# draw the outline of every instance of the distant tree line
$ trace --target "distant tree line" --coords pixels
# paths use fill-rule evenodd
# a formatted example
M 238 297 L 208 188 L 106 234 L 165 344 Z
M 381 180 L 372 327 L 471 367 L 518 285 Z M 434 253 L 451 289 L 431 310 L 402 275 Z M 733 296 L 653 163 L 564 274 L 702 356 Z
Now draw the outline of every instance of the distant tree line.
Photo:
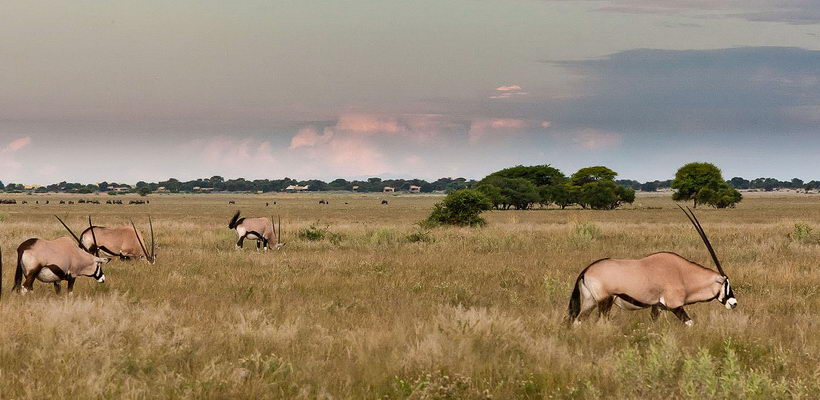
M 156 191 L 161 187 L 171 193 L 193 193 L 195 187 L 218 192 L 271 192 L 282 191 L 290 185 L 308 186 L 308 191 L 349 191 L 358 185 L 357 192 L 381 192 L 385 186 L 394 187 L 396 191 L 406 191 L 411 186 L 419 186 L 422 193 L 441 191 L 447 192 L 477 186 L 479 181 L 462 178 L 441 178 L 432 182 L 420 179 L 382 179 L 377 177 L 350 181 L 343 179 L 338 179 L 328 182 L 320 180 L 297 180 L 292 178 L 247 180 L 243 178 L 227 179 L 219 176 L 183 181 L 173 178 L 158 182 L 139 181 L 135 186 L 128 186 L 127 192 L 146 194 Z M 536 166 L 534 167 L 515 167 L 492 174 L 481 181 L 488 180 L 525 178 L 535 185 L 539 197 L 539 201 L 526 201 L 534 198 L 532 193 L 526 193 L 523 198 L 513 199 L 516 203 L 507 203 L 507 207 L 530 207 L 534 204 L 581 204 L 571 200 L 573 187 L 563 188 L 552 187 L 550 197 L 545 197 L 543 186 L 552 186 L 553 179 L 567 183 L 564 179 L 569 179 L 558 170 L 548 166 Z M 0 180 L 0 191 L 11 192 L 62 193 L 84 193 L 105 192 L 114 193 L 114 189 L 124 187 L 124 184 L 104 182 L 92 184 L 61 182 L 29 189 L 22 184 L 12 183 L 4 184 Z M 735 177 L 725 182 L 732 187 L 743 190 L 753 189 L 768 191 L 788 189 L 820 190 L 820 181 L 814 180 L 807 182 L 797 178 L 786 181 L 781 181 L 774 178 L 758 178 L 751 180 Z M 620 186 L 643 192 L 652 192 L 671 189 L 673 179 L 641 182 L 635 180 L 622 179 L 611 181 Z M 536 172 L 522 172 L 515 168 L 537 168 L 542 177 L 525 175 Z M 506 181 L 506 185 L 517 183 Z M 522 191 L 530 192 L 525 186 Z
M 220 192 L 270 192 L 283 191 L 290 185 L 307 186 L 309 191 L 351 191 L 355 185 L 358 192 L 382 192 L 385 186 L 393 187 L 397 191 L 408 191 L 412 185 L 420 187 L 420 192 L 428 193 L 438 191 L 447 192 L 470 187 L 476 184 L 476 180 L 469 180 L 465 178 L 441 178 L 432 182 L 420 179 L 382 179 L 377 177 L 373 177 L 366 180 L 353 180 L 337 179 L 330 182 L 326 182 L 319 180 L 297 180 L 292 178 L 247 180 L 243 178 L 231 179 L 225 179 L 220 176 L 184 181 L 173 178 L 158 182 L 138 181 L 135 186 L 104 182 L 97 184 L 88 184 L 61 182 L 29 189 L 21 184 L 10 183 L 5 185 L 0 181 L 0 189 L 9 192 L 23 192 L 32 191 L 36 193 L 75 193 L 114 192 L 115 188 L 129 187 L 127 191 L 144 194 L 157 191 L 161 188 L 173 193 L 191 193 L 204 190 Z

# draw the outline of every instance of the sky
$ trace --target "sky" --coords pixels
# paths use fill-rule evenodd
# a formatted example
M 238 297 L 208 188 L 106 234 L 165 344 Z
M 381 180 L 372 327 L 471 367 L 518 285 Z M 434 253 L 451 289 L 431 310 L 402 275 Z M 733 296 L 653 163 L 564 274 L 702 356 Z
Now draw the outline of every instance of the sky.
M 619 172 L 619 178 L 642 180 L 670 179 L 678 167 L 690 161 L 713 161 L 726 176 L 820 179 L 820 2 L 811 0 L 376 0 L 320 1 L 116 0 L 13 0 L 0 2 L 0 179 L 5 183 L 126 182 L 222 177 L 320 179 L 380 177 L 478 177 L 512 165 L 550 164 L 569 174 L 584 166 L 605 165 Z

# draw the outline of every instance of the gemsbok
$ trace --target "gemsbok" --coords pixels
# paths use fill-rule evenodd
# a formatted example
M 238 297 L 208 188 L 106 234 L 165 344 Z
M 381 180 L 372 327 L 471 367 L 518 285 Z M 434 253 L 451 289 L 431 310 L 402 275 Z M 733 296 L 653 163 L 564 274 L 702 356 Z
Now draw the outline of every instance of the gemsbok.
M 243 248 L 245 238 L 257 241 L 257 249 L 264 247 L 265 251 L 269 249 L 271 241 L 275 239 L 274 250 L 278 250 L 286 244 L 281 242 L 281 216 L 279 219 L 279 231 L 277 232 L 273 224 L 272 219 L 262 218 L 241 218 L 238 210 L 231 219 L 229 223 L 228 228 L 235 230 L 239 238 L 236 244 L 238 249 Z
M 118 257 L 122 260 L 143 258 L 151 264 L 156 262 L 156 250 L 154 234 L 151 217 L 148 217 L 150 234 L 151 238 L 150 253 L 147 250 L 147 243 L 137 229 L 132 220 L 130 226 L 126 225 L 111 227 L 97 226 L 93 226 L 93 233 L 91 226 L 82 232 L 80 236 L 83 246 L 91 252 L 95 252 L 100 250 L 109 255 Z
M 716 299 L 728 309 L 734 309 L 737 304 L 731 285 L 706 234 L 697 218 L 689 207 L 685 210 L 679 206 L 691 221 L 714 261 L 717 272 L 670 252 L 662 252 L 653 254 L 641 259 L 604 259 L 593 262 L 580 273 L 575 284 L 568 307 L 568 321 L 577 323 L 597 306 L 602 316 L 607 316 L 613 303 L 626 310 L 637 310 L 651 307 L 651 316 L 653 320 L 657 319 L 661 309 L 671 311 L 675 316 L 688 326 L 695 324 L 683 307 L 691 304 L 711 301 Z
M 45 283 L 52 283 L 57 294 L 61 291 L 60 282 L 66 279 L 69 294 L 73 291 L 76 277 L 85 276 L 91 277 L 101 283 L 105 282 L 105 276 L 101 266 L 111 259 L 96 256 L 88 252 L 79 239 L 59 217 L 56 218 L 68 229 L 74 239 L 67 237 L 62 237 L 52 240 L 47 240 L 32 238 L 25 241 L 17 247 L 17 267 L 15 273 L 13 291 L 24 293 L 33 290 L 33 283 L 36 278 Z

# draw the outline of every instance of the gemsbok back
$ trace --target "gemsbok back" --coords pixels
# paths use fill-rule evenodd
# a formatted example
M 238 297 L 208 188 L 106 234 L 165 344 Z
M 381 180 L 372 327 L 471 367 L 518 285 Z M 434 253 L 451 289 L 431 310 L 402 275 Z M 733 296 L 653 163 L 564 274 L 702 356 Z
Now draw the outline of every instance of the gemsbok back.
M 275 239 L 274 249 L 278 250 L 286 244 L 281 242 L 281 216 L 279 219 L 279 227 L 277 232 L 273 224 L 272 219 L 262 218 L 241 218 L 238 210 L 231 219 L 229 223 L 228 228 L 235 230 L 239 238 L 236 244 L 237 248 L 243 248 L 245 238 L 257 241 L 257 249 L 264 247 L 265 251 L 269 249 L 271 241 Z
M 17 248 L 17 267 L 15 273 L 13 291 L 24 293 L 33 290 L 33 283 L 36 278 L 45 283 L 53 283 L 56 293 L 60 294 L 60 282 L 65 279 L 68 283 L 68 293 L 72 292 L 76 277 L 84 276 L 92 277 L 102 284 L 106 279 L 101 266 L 108 262 L 109 258 L 101 258 L 92 254 L 84 247 L 79 239 L 58 216 L 57 218 L 74 238 L 62 237 L 52 240 L 47 240 L 32 238 L 25 241 Z
M 577 278 L 568 307 L 568 321 L 577 323 L 597 306 L 601 315 L 606 316 L 614 303 L 624 310 L 637 310 L 651 307 L 652 320 L 657 319 L 661 309 L 671 311 L 675 316 L 688 326 L 695 324 L 682 307 L 695 303 L 712 301 L 716 299 L 728 309 L 733 309 L 738 305 L 729 281 L 707 236 L 698 220 L 690 208 L 684 209 L 679 206 L 691 221 L 714 261 L 717 272 L 670 252 L 655 253 L 644 258 L 635 260 L 625 259 L 603 259 L 594 262 L 583 270 Z
M 126 225 L 113 227 L 93 226 L 93 235 L 91 226 L 82 232 L 80 236 L 83 246 L 91 252 L 95 252 L 99 249 L 109 255 L 118 257 L 121 259 L 138 259 L 144 257 L 151 265 L 156 262 L 156 250 L 154 234 L 151 217 L 149 215 L 149 227 L 151 239 L 150 254 L 147 250 L 147 243 L 137 229 L 132 220 L 130 226 Z

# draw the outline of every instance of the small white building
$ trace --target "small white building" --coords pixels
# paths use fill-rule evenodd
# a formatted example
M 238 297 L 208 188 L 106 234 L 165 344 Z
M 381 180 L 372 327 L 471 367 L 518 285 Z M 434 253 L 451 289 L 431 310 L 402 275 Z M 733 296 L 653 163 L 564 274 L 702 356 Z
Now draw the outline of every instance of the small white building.
M 420 186 L 412 185 L 411 185 L 408 190 L 409 193 L 420 193 L 421 188 Z
M 288 185 L 285 190 L 289 192 L 301 192 L 306 191 L 309 189 L 309 185 L 299 186 L 301 185 Z
M 384 193 L 391 193 L 395 192 L 395 187 L 385 186 L 383 190 Z

